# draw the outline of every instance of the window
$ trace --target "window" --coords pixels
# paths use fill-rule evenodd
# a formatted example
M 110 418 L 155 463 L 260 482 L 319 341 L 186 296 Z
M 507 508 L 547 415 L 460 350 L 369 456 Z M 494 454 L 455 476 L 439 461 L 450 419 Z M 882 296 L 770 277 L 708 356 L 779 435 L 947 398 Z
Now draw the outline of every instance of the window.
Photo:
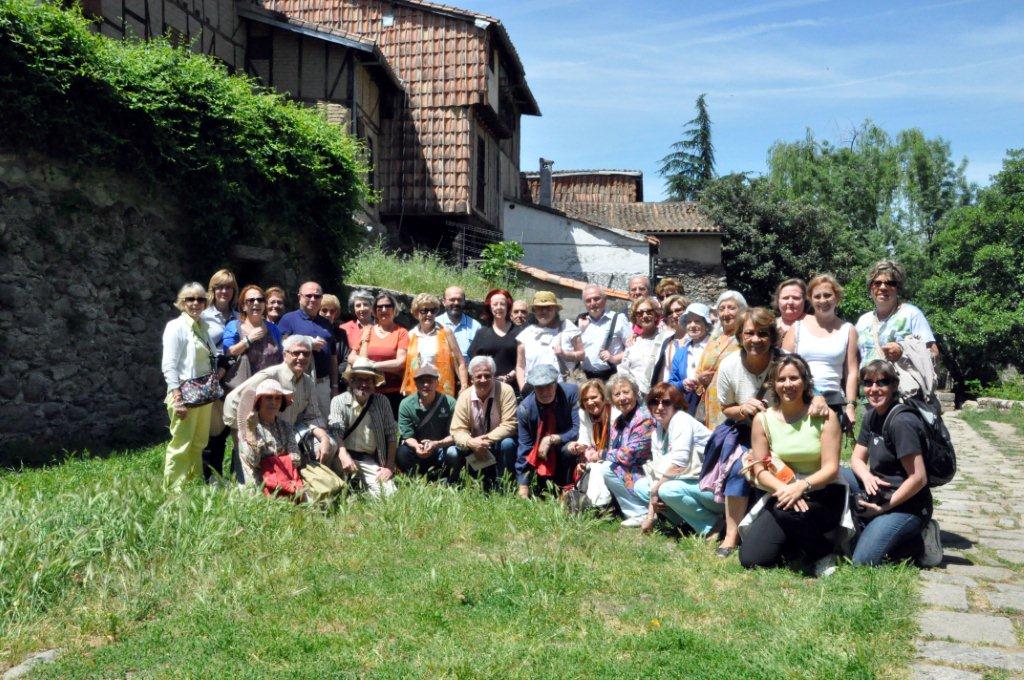
M 486 178 L 487 174 L 486 155 L 486 144 L 483 136 L 478 136 L 476 167 L 476 208 L 482 212 L 486 212 Z

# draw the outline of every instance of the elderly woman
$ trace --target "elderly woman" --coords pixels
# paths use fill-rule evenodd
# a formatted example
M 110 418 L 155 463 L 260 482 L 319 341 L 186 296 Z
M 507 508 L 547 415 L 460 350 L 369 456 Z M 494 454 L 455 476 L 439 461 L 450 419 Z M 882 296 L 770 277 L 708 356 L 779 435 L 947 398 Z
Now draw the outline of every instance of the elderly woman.
M 339 393 L 348 388 L 342 376 L 347 366 L 347 358 L 350 352 L 350 347 L 348 335 L 339 319 L 341 312 L 341 304 L 339 298 L 332 294 L 324 294 L 320 305 L 319 315 L 327 320 L 333 330 L 333 334 L 337 347 L 339 382 L 338 387 Z
M 814 566 L 815 576 L 829 575 L 835 568 L 833 544 L 826 534 L 839 527 L 846 504 L 847 490 L 845 484 L 837 484 L 841 433 L 836 415 L 830 409 L 823 418 L 809 414 L 812 397 L 812 377 L 806 362 L 796 354 L 780 357 L 773 372 L 772 383 L 777 405 L 755 413 L 752 427 L 751 474 L 756 483 L 770 494 L 763 509 L 750 526 L 739 552 L 740 563 L 746 568 L 775 566 L 783 557 L 801 557 Z M 787 467 L 789 474 L 783 474 L 768 465 L 774 455 Z
M 503 289 L 495 289 L 488 292 L 484 300 L 485 312 L 483 320 L 485 324 L 475 335 L 469 347 L 469 357 L 489 356 L 494 360 L 497 372 L 497 378 L 518 388 L 515 378 L 517 347 L 516 337 L 519 328 L 512 323 L 509 316 L 510 309 L 513 303 L 511 294 Z
M 520 331 L 516 338 L 518 342 L 516 372 L 520 390 L 524 390 L 528 384 L 527 375 L 537 366 L 551 366 L 558 372 L 560 382 L 566 382 L 577 362 L 583 360 L 584 354 L 580 331 L 572 322 L 560 318 L 559 311 L 563 308 L 552 292 L 538 291 L 533 298 L 533 311 L 537 322 Z
M 785 337 L 791 326 L 806 315 L 807 309 L 807 285 L 801 278 L 789 278 L 780 283 L 776 288 L 773 298 L 773 306 L 779 315 L 776 321 L 780 340 Z
M 808 296 L 814 312 L 794 322 L 782 342 L 782 349 L 787 352 L 799 354 L 808 364 L 812 373 L 814 397 L 810 409 L 811 416 L 825 416 L 825 409 L 832 408 L 840 419 L 841 427 L 852 435 L 856 414 L 858 360 L 857 355 L 857 333 L 852 324 L 837 317 L 836 310 L 843 297 L 843 289 L 831 274 L 824 274 L 812 278 L 808 285 Z
M 715 501 L 713 492 L 701 490 L 698 485 L 704 449 L 711 433 L 704 425 L 685 412 L 682 393 L 671 384 L 662 382 L 653 387 L 647 399 L 647 406 L 655 421 L 655 430 L 652 436 L 652 458 L 647 470 L 648 476 L 638 482 L 635 490 L 640 499 L 648 502 L 648 514 L 642 526 L 645 533 L 651 530 L 658 512 L 663 512 L 675 525 L 686 525 L 701 536 L 707 535 L 722 521 L 724 510 L 722 504 Z
M 384 376 L 384 382 L 377 393 L 385 397 L 391 406 L 393 417 L 396 413 L 402 399 L 401 389 L 409 343 L 409 333 L 395 322 L 398 305 L 397 299 L 389 293 L 381 292 L 374 301 L 374 308 L 376 323 L 362 327 L 357 345 L 353 345 L 349 357 L 349 364 L 352 365 L 358 357 L 368 358 Z
M 402 395 L 411 395 L 417 391 L 413 375 L 421 366 L 432 365 L 437 369 L 439 376 L 439 389 L 442 393 L 454 397 L 459 393 L 458 385 L 469 386 L 469 381 L 465 363 L 460 349 L 452 332 L 435 321 L 442 308 L 438 297 L 429 293 L 420 293 L 412 300 L 411 311 L 419 323 L 409 333 L 409 341 L 401 390 Z
M 223 341 L 226 353 L 233 357 L 246 357 L 249 375 L 265 368 L 280 363 L 282 359 L 282 339 L 280 330 L 276 324 L 266 319 L 266 295 L 260 287 L 255 285 L 246 285 L 239 296 L 239 318 L 228 323 L 224 330 Z
M 685 340 L 681 348 L 674 353 L 668 381 L 680 392 L 685 403 L 686 412 L 703 422 L 704 416 L 701 407 L 700 395 L 703 388 L 701 383 L 699 370 L 711 327 L 711 310 L 707 305 L 700 303 L 690 303 L 678 325 L 685 331 Z
M 266 316 L 269 321 L 277 324 L 287 311 L 286 298 L 286 294 L 283 288 L 276 286 L 266 289 L 267 307 Z
M 568 445 L 568 451 L 583 461 L 577 466 L 576 477 L 582 476 L 588 469 L 592 471 L 586 493 L 595 507 L 610 504 L 611 496 L 604 483 L 604 470 L 609 464 L 600 460 L 600 452 L 607 449 L 610 438 L 611 422 L 620 415 L 618 409 L 611 404 L 607 396 L 604 382 L 598 379 L 591 379 L 580 386 L 579 393 L 580 406 L 579 415 L 579 435 L 577 440 Z M 593 450 L 593 454 L 588 457 L 587 450 Z M 598 462 L 588 462 L 592 458 Z
M 676 279 L 672 277 L 663 277 L 655 287 L 655 295 L 664 305 L 668 297 L 681 295 L 683 291 L 680 282 Z
M 374 320 L 373 314 L 374 296 L 369 290 L 357 289 L 350 294 L 348 302 L 350 313 L 354 314 L 354 319 L 345 322 L 340 325 L 341 330 L 346 333 L 349 347 L 356 350 L 359 346 L 364 328 L 372 327 Z
M 189 407 L 183 400 L 181 386 L 183 382 L 215 372 L 217 352 L 210 335 L 208 326 L 202 315 L 208 300 L 206 290 L 199 282 L 190 282 L 180 288 L 174 305 L 182 314 L 166 324 L 163 334 L 161 367 L 167 388 L 165 402 L 170 420 L 169 426 L 171 438 L 166 450 L 164 474 L 164 489 L 177 491 L 187 482 L 199 476 L 202 471 L 202 455 L 209 439 L 212 404 Z
M 674 359 L 678 351 L 684 347 L 687 341 L 687 332 L 683 319 L 688 303 L 687 299 L 680 295 L 673 295 L 668 297 L 662 302 L 663 320 L 660 330 L 664 340 L 652 379 L 652 384 L 667 381 L 670 376 Z
M 861 367 L 876 359 L 886 359 L 894 363 L 904 356 L 909 338 L 915 338 L 924 343 L 935 360 L 939 357 L 939 350 L 929 323 L 919 308 L 901 300 L 900 293 L 905 287 L 906 277 L 902 266 L 893 260 L 881 260 L 872 267 L 867 277 L 870 296 L 876 308 L 862 315 L 856 325 L 857 338 Z
M 642 400 L 649 390 L 668 335 L 659 333 L 659 324 L 662 314 L 661 305 L 655 299 L 643 297 L 633 302 L 630 308 L 630 321 L 639 328 L 640 332 L 626 349 L 617 369 L 618 374 L 629 377 L 639 390 L 638 399 Z
M 893 557 L 902 547 L 910 547 L 910 554 L 918 554 L 921 566 L 937 566 L 943 557 L 937 524 L 933 519 L 933 502 L 923 456 L 928 440 L 921 418 L 910 411 L 900 411 L 888 417 L 897 402 L 899 380 L 895 367 L 888 361 L 873 359 L 860 370 L 860 378 L 869 405 L 851 457 L 852 474 L 847 468 L 841 471 L 851 489 L 859 491 L 857 512 L 865 525 L 856 543 L 852 559 L 857 565 L 879 565 L 888 556 Z M 924 546 L 920 541 L 924 532 Z
M 276 379 L 267 379 L 247 391 L 240 399 L 236 421 L 238 425 L 239 454 L 244 484 L 262 486 L 261 461 L 267 456 L 289 455 L 294 468 L 299 469 L 303 462 L 292 424 L 279 416 L 291 403 L 293 391 L 285 389 Z
M 719 402 L 716 376 L 720 363 L 725 357 L 739 349 L 738 337 L 737 333 L 740 317 L 747 309 L 746 299 L 739 292 L 729 290 L 722 293 L 718 298 L 715 305 L 718 317 L 718 324 L 703 352 L 697 372 L 698 391 L 703 391 L 704 423 L 709 429 L 713 429 L 725 419 Z
M 637 486 L 645 477 L 644 465 L 651 459 L 651 439 L 655 425 L 649 411 L 639 400 L 639 390 L 633 379 L 623 374 L 617 374 L 608 381 L 608 390 L 613 404 L 619 409 L 620 413 L 611 423 L 608 446 L 602 452 L 589 448 L 585 454 L 588 462 L 606 461 L 609 465 L 602 470 L 606 486 L 618 502 L 625 518 L 621 527 L 641 527 L 647 513 L 647 504 L 637 492 Z

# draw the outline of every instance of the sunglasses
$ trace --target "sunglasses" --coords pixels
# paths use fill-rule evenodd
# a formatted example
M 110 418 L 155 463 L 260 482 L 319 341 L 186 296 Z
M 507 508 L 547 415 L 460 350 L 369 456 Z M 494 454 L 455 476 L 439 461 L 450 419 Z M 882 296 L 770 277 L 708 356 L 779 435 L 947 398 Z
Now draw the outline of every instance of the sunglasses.
M 889 378 L 876 379 L 878 380 L 867 379 L 862 381 L 862 384 L 866 387 L 872 387 L 876 386 L 885 387 L 892 385 L 893 381 Z
M 655 316 L 655 312 L 654 311 L 649 309 L 644 309 L 646 310 L 638 310 L 637 312 L 637 316 Z
M 425 313 L 435 315 L 439 312 L 437 308 L 421 308 L 419 313 Z
M 302 294 L 301 297 L 308 300 L 316 299 L 320 299 L 323 298 L 323 293 L 318 293 L 320 294 Z
M 870 285 L 877 288 L 884 287 L 897 288 L 900 286 L 895 281 L 889 280 L 872 280 Z
M 298 357 L 307 357 L 311 355 L 310 351 L 302 350 L 290 350 L 285 353 Z
M 661 407 L 665 408 L 672 407 L 676 404 L 671 400 L 672 399 L 665 399 L 654 399 L 648 400 L 647 405 L 650 408 L 654 408 L 660 405 Z
M 201 297 L 183 297 L 183 301 L 187 303 L 201 303 L 206 304 L 208 299 L 204 296 Z
M 263 297 L 257 297 L 253 298 L 246 299 L 246 304 L 261 304 L 266 302 L 266 299 Z

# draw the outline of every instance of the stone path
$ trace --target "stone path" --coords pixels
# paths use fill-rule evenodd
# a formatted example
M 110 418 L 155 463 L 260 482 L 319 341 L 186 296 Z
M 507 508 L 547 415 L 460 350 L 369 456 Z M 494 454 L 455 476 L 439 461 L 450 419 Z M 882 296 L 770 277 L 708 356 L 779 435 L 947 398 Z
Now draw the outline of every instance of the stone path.
M 999 677 L 1024 677 L 1024 515 L 1024 451 L 1012 450 L 1020 446 L 1019 438 L 1006 436 L 1007 447 L 999 448 L 978 435 L 952 410 L 943 415 L 957 448 L 959 472 L 953 482 L 934 491 L 937 502 L 935 515 L 941 527 L 945 558 L 941 568 L 921 571 L 923 610 L 920 617 L 921 638 L 918 642 L 918 659 L 912 669 L 912 678 L 955 679 L 980 679 L 992 673 Z M 1001 427 L 992 428 L 1004 436 L 1010 433 Z

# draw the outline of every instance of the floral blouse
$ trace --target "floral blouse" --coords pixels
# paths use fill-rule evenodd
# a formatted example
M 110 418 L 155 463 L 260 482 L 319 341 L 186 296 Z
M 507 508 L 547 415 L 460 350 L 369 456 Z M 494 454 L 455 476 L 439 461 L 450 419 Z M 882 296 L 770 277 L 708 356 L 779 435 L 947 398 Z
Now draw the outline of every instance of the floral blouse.
M 293 464 L 297 469 L 302 463 L 300 450 L 294 436 L 294 427 L 279 416 L 271 425 L 264 424 L 254 415 L 246 425 L 246 433 L 239 432 L 239 455 L 246 484 L 262 484 L 260 462 L 264 457 L 286 453 L 291 457 Z M 250 443 L 250 438 L 255 445 Z
M 616 476 L 623 480 L 626 488 L 632 489 L 635 483 L 645 475 L 643 467 L 652 457 L 651 443 L 656 423 L 645 406 L 639 405 L 631 415 L 620 415 L 612 421 L 609 436 L 610 442 L 609 447 L 603 454 L 603 459 L 611 463 L 610 467 Z

